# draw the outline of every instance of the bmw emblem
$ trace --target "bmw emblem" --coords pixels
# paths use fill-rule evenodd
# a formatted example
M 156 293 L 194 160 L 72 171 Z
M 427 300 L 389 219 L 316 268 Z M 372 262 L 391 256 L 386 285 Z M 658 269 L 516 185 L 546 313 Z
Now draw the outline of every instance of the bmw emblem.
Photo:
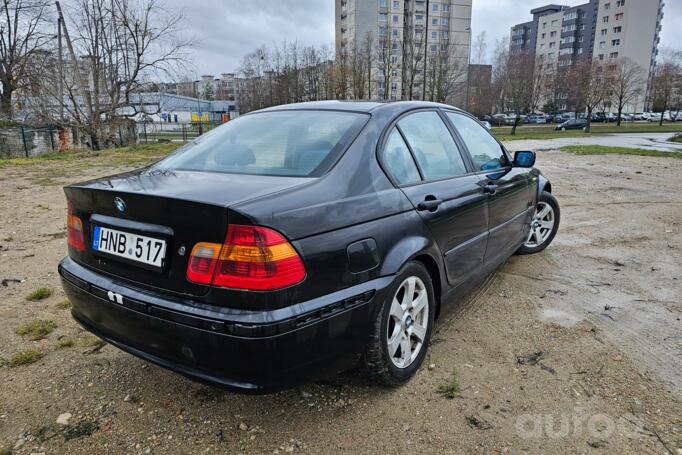
M 125 213 L 127 211 L 127 207 L 124 201 L 119 197 L 115 197 L 114 200 L 114 204 L 119 212 L 121 213 Z

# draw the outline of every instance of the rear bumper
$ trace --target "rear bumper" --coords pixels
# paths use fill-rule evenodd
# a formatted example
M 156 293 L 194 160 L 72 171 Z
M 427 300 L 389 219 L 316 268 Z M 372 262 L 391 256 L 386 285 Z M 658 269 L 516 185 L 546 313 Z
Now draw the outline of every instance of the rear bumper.
M 196 302 L 171 300 L 130 287 L 110 277 L 97 273 L 66 258 L 58 266 L 64 289 L 72 304 L 72 316 L 85 328 L 120 349 L 196 380 L 248 393 L 268 393 L 331 375 L 351 366 L 365 346 L 378 307 L 393 277 L 384 277 L 286 308 L 269 311 L 247 311 L 211 306 Z

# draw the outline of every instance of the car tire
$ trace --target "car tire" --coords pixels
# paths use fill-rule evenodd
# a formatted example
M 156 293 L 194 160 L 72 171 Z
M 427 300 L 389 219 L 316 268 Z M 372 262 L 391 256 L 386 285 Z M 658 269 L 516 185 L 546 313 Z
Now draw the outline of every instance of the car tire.
M 542 251 L 550 245 L 557 233 L 560 222 L 560 208 L 557 200 L 553 195 L 546 191 L 542 191 L 539 197 L 533 217 L 531 221 L 531 229 L 525 243 L 517 250 L 517 254 L 521 255 L 538 253 Z M 547 214 L 543 215 L 542 211 L 549 207 Z M 545 228 L 541 228 L 542 224 L 538 225 L 535 223 L 545 223 Z M 551 218 L 551 227 L 547 224 Z
M 413 261 L 406 264 L 396 276 L 375 318 L 369 340 L 364 353 L 364 365 L 372 381 L 387 386 L 398 386 L 409 380 L 420 367 L 426 355 L 431 336 L 436 304 L 432 281 L 426 268 L 419 262 Z M 407 295 L 412 282 L 413 295 Z M 421 306 L 419 312 L 415 309 L 424 303 L 426 298 L 425 307 Z M 409 344 L 409 348 L 403 352 L 403 348 Z

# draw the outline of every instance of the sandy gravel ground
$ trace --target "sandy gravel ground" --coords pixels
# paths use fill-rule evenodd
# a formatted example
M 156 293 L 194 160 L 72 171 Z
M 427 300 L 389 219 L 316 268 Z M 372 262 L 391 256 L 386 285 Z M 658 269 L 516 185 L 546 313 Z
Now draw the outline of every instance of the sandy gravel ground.
M 682 160 L 664 158 L 589 156 L 544 151 L 537 164 L 550 178 L 563 209 L 561 230 L 552 246 L 540 255 L 514 257 L 439 320 L 425 365 L 412 381 L 398 390 L 373 386 L 357 371 L 271 396 L 242 396 L 194 383 L 178 375 L 146 363 L 107 345 L 101 345 L 71 319 L 56 274 L 56 264 L 65 253 L 65 202 L 59 185 L 128 168 L 131 162 L 106 158 L 0 168 L 0 279 L 19 279 L 0 285 L 0 427 L 0 453 L 112 454 L 323 453 L 593 453 L 682 454 Z M 38 342 L 14 333 L 18 325 L 34 319 L 53 320 L 57 328 Z M 38 348 L 45 356 L 33 364 L 10 367 L 7 363 L 19 350 Z M 437 393 L 439 386 L 451 383 L 454 370 L 461 392 L 450 400 Z M 53 295 L 41 301 L 26 301 L 26 294 L 44 285 L 54 290 Z

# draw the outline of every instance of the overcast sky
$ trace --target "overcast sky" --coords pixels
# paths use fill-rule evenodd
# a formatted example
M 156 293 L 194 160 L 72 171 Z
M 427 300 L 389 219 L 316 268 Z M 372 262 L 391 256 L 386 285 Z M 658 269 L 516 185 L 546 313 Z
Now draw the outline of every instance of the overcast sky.
M 187 0 L 165 0 L 164 5 L 183 10 L 187 19 L 187 32 L 197 39 L 196 51 L 193 59 L 197 74 L 218 74 L 237 70 L 242 56 L 260 46 L 296 39 L 303 44 L 334 44 L 334 0 L 194 0 L 189 7 Z M 508 35 L 511 25 L 530 20 L 530 9 L 550 3 L 560 3 L 572 6 L 584 3 L 588 0 L 473 0 L 472 30 L 475 36 L 486 30 L 490 49 L 496 40 Z M 666 0 L 661 46 L 671 47 L 679 42 L 679 33 L 674 33 L 674 24 L 682 24 L 682 0 Z

